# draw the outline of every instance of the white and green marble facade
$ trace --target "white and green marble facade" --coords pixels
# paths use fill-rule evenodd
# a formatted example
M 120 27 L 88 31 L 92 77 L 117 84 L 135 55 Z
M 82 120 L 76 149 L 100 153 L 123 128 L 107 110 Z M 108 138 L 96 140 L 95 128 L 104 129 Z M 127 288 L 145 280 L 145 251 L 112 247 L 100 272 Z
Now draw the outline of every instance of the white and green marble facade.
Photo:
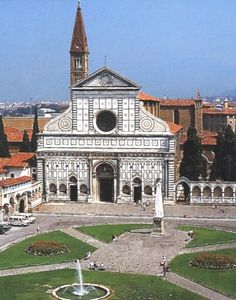
M 113 194 L 109 201 L 116 202 L 133 202 L 135 196 L 137 202 L 137 187 L 139 187 L 142 201 L 154 201 L 154 188 L 157 177 L 162 179 L 164 201 L 174 201 L 174 169 L 175 147 L 175 137 L 170 131 L 168 125 L 162 120 L 157 118 L 145 110 L 138 98 L 140 87 L 131 81 L 107 68 L 102 68 L 74 85 L 71 89 L 71 103 L 70 108 L 59 116 L 53 119 L 45 126 L 44 131 L 38 138 L 38 179 L 43 182 L 46 201 L 71 201 L 71 185 L 77 188 L 77 202 L 101 202 L 101 180 L 112 186 L 109 192 Z M 103 131 L 98 123 L 98 117 L 107 115 L 115 120 L 109 131 Z M 103 169 L 105 174 L 100 174 Z

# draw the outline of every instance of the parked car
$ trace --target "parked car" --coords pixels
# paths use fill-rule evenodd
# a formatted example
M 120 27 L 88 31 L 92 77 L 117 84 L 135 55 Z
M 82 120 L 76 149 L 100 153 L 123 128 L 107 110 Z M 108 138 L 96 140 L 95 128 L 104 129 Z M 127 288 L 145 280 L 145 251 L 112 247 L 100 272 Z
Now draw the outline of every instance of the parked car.
M 11 225 L 7 222 L 0 222 L 0 227 L 2 227 L 8 229 L 8 230 L 11 229 Z
M 9 223 L 5 222 L 0 222 L 0 234 L 4 234 L 6 232 L 11 229 L 11 225 Z
M 0 227 L 0 234 L 4 234 L 7 230 L 2 227 Z
M 30 223 L 30 221 L 23 218 L 22 216 L 13 215 L 9 217 L 9 223 L 13 226 L 28 226 Z
M 34 223 L 36 220 L 36 218 L 30 213 L 19 213 L 15 214 L 15 215 L 23 217 L 25 219 L 30 221 L 30 223 Z

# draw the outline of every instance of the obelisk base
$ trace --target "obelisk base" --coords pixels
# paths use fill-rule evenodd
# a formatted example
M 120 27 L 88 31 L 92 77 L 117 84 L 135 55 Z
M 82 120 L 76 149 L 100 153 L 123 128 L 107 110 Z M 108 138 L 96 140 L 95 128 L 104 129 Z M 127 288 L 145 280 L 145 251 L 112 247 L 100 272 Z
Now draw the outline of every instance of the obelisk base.
M 92 195 L 89 195 L 87 201 L 87 203 L 93 203 L 93 199 Z
M 163 233 L 164 231 L 164 222 L 163 218 L 153 217 L 154 228 L 153 229 L 153 233 Z

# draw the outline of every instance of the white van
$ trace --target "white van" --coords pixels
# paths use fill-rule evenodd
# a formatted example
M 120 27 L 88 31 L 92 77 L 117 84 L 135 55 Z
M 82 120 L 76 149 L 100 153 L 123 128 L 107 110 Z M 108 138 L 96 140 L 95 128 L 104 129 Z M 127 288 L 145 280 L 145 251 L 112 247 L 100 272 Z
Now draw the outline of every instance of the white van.
M 30 221 L 30 223 L 34 223 L 36 220 L 35 216 L 34 218 L 33 215 L 30 213 L 18 213 L 15 215 L 23 217 L 25 219 Z
M 21 216 L 13 215 L 14 216 L 10 216 L 9 219 L 9 224 L 10 224 L 14 226 L 28 226 L 30 223 L 30 221 L 25 219 Z

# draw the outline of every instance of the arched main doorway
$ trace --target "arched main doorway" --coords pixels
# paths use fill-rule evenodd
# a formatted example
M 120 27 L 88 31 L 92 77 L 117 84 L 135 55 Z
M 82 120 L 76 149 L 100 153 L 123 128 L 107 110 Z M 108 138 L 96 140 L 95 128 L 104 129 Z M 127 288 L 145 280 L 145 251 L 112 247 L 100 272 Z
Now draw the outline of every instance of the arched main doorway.
M 114 202 L 114 171 L 113 167 L 109 164 L 105 163 L 103 163 L 99 165 L 96 170 L 96 175 L 98 183 L 98 190 L 99 200 L 105 202 Z
M 181 179 L 178 183 L 177 181 L 175 195 L 176 199 L 176 203 L 179 204 L 183 203 L 188 204 L 190 203 L 190 188 L 187 182 L 188 181 L 182 180 Z
M 70 196 L 70 200 L 73 201 L 77 201 L 78 199 L 78 194 L 77 179 L 75 176 L 71 176 L 69 179 L 69 184 Z
M 137 202 L 142 200 L 142 182 L 140 178 L 136 177 L 135 179 L 134 177 L 133 184 L 133 198 L 134 202 Z

